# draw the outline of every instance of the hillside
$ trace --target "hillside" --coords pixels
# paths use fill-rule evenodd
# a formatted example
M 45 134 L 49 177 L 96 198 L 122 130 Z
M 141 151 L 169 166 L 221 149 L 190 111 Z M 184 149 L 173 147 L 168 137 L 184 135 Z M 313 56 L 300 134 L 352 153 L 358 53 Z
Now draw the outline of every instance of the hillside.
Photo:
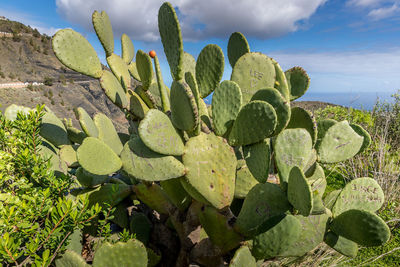
M 6 107 L 13 103 L 30 107 L 34 107 L 38 104 L 45 104 L 61 118 L 67 117 L 74 119 L 74 124 L 78 126 L 73 110 L 78 107 L 82 107 L 87 110 L 91 116 L 96 112 L 102 112 L 112 119 L 119 131 L 127 132 L 127 128 L 126 121 L 122 112 L 110 102 L 103 92 L 99 84 L 98 80 L 88 77 L 67 69 L 61 64 L 55 56 L 51 48 L 51 37 L 45 35 L 41 35 L 38 31 L 15 21 L 0 20 L 0 84 L 26 82 L 40 82 L 48 85 L 33 86 L 29 86 L 25 88 L 4 88 L 0 87 L 0 110 L 4 111 Z

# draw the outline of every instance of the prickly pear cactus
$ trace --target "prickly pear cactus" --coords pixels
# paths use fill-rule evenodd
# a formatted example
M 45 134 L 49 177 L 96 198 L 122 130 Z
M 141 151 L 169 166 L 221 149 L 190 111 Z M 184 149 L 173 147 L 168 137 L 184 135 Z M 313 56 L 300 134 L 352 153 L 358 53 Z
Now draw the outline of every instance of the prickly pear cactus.
M 77 112 L 82 132 L 65 119 L 65 127 L 54 114 L 46 114 L 41 132 L 48 144 L 47 150 L 73 172 L 81 186 L 79 193 L 89 195 L 90 203 L 105 202 L 117 205 L 115 216 L 129 216 L 123 205 L 132 205 L 133 198 L 136 210 L 143 206 L 168 218 L 165 224 L 180 237 L 182 251 L 171 265 L 188 266 L 191 260 L 204 265 L 217 265 L 231 255 L 230 266 L 256 266 L 255 259 L 262 260 L 280 257 L 300 257 L 324 242 L 345 256 L 356 256 L 358 245 L 373 246 L 384 244 L 390 237 L 389 227 L 374 213 L 380 208 L 384 200 L 382 189 L 372 178 L 357 178 L 342 189 L 323 197 L 326 185 L 322 164 L 344 161 L 366 149 L 372 140 L 367 132 L 358 125 L 327 120 L 316 123 L 312 115 L 306 110 L 291 107 L 291 101 L 302 96 L 308 90 L 310 79 L 303 68 L 295 67 L 283 72 L 277 61 L 261 53 L 251 52 L 244 34 L 233 32 L 228 44 L 228 56 L 224 56 L 222 49 L 213 43 L 204 47 L 196 60 L 184 50 L 178 17 L 172 5 L 166 2 L 159 8 L 158 23 L 162 42 L 173 80 L 169 87 L 164 84 L 158 59 L 154 52 L 149 55 L 140 50 L 134 55 L 133 43 L 127 35 L 122 36 L 122 56 L 115 54 L 111 24 L 105 11 L 93 13 L 93 24 L 106 53 L 110 71 L 102 70 L 100 62 L 91 45 L 78 33 L 70 29 L 57 32 L 53 38 L 54 53 L 64 65 L 74 70 L 98 79 L 108 98 L 125 113 L 130 134 L 117 132 L 108 118 L 103 114 L 90 115 L 80 107 Z M 116 260 L 119 266 L 130 266 L 130 247 L 136 251 L 142 267 L 148 262 L 143 244 L 129 243 L 125 245 L 105 245 L 96 252 L 94 265 L 104 266 Z M 130 229 L 154 249 L 151 232 L 153 228 L 145 213 L 130 213 Z M 232 67 L 231 80 L 221 82 L 226 57 Z M 81 264 L 81 259 L 68 252 L 60 266 L 65 266 L 67 260 Z M 211 108 L 206 106 L 203 99 L 213 93 Z M 172 256 L 161 253 L 161 260 Z M 147 227 L 138 227 L 145 221 Z M 135 233 L 141 229 L 147 233 Z

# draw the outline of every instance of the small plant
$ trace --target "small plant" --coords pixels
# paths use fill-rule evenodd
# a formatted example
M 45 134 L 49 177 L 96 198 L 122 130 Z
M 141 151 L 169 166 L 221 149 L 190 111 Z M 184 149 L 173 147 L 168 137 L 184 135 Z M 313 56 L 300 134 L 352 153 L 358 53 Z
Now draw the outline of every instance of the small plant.
M 46 76 L 43 81 L 44 85 L 48 86 L 52 86 L 54 81 L 54 79 L 50 77 Z

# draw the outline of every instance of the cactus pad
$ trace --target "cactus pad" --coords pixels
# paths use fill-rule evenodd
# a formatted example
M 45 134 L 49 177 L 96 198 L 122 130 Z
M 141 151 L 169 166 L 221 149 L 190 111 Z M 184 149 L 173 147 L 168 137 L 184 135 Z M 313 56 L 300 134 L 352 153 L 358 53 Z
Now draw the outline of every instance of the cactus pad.
M 290 101 L 297 99 L 302 96 L 306 92 L 308 88 L 310 83 L 310 79 L 306 72 L 303 68 L 299 67 L 294 67 L 284 72 L 285 73 L 288 84 L 290 93 Z
M 122 58 L 126 64 L 130 64 L 134 57 L 134 47 L 132 42 L 128 35 L 124 34 L 122 34 L 121 38 L 122 54 Z
M 248 247 L 247 246 L 243 246 L 236 250 L 236 251 L 229 265 L 229 267 L 244 267 L 242 266 L 251 267 L 255 267 L 257 266 L 255 258 L 252 255 Z
M 365 210 L 367 211 L 374 212 L 381 208 L 384 201 L 384 194 L 381 188 L 377 182 L 373 179 L 364 177 L 365 178 L 358 178 L 353 180 L 345 186 L 339 195 L 334 206 L 332 210 L 333 214 L 336 216 L 348 210 L 353 209 Z
M 59 152 L 59 155 L 60 159 L 64 161 L 67 165 L 69 167 L 75 167 L 79 166 L 76 155 L 76 147 L 71 145 L 64 145 L 60 148 Z
M 262 141 L 248 146 L 244 146 L 243 149 L 244 158 L 251 174 L 253 175 L 255 179 L 262 183 L 266 182 L 268 178 L 270 162 L 270 155 L 271 151 L 270 144 L 270 139 L 266 139 Z
M 259 227 L 270 218 L 279 215 L 283 214 L 290 210 L 290 204 L 287 199 L 286 195 L 278 185 L 269 183 L 257 184 L 248 193 L 238 217 L 234 228 L 246 236 L 258 235 Z
M 53 36 L 52 41 L 52 45 L 54 52 L 56 56 L 64 65 L 73 70 L 86 75 L 90 76 L 94 78 L 100 78 L 102 74 L 102 69 L 100 61 L 94 49 L 88 41 L 80 34 L 70 29 L 64 29 L 59 31 Z
M 64 125 L 60 119 L 54 114 L 50 112 L 46 112 L 42 118 L 42 120 L 40 128 L 40 135 L 55 146 L 59 147 L 62 145 L 69 145 L 70 143 L 67 132 Z
M 93 266 L 100 267 L 140 267 L 147 266 L 148 259 L 147 258 L 147 252 L 145 246 L 139 241 L 135 239 L 130 239 L 127 243 L 121 242 L 111 244 L 106 242 L 102 244 L 100 248 L 96 250 L 93 262 Z M 129 259 L 129 261 L 126 260 Z
M 291 170 L 289 176 L 287 194 L 288 192 L 288 199 L 295 209 L 297 209 L 301 215 L 306 216 L 310 215 L 313 207 L 313 196 L 312 192 L 311 187 L 308 183 L 303 173 L 299 167 L 295 166 Z
M 166 194 L 158 184 L 154 183 L 150 185 L 145 185 L 140 183 L 134 186 L 134 191 L 137 198 L 141 200 L 144 204 L 162 214 L 169 214 L 172 206 Z
M 143 86 L 144 90 L 148 90 L 151 83 L 152 83 L 153 79 L 153 68 L 151 59 L 149 55 L 141 50 L 138 50 L 136 56 L 136 65 L 139 76 Z
M 87 171 L 94 174 L 99 175 L 103 175 L 110 174 L 117 171 L 121 168 L 122 164 L 120 159 L 111 148 L 102 141 L 96 138 L 92 137 L 86 137 L 81 146 L 77 150 L 77 157 L 80 165 Z
M 133 114 L 138 117 L 138 118 L 143 119 L 148 111 L 149 111 L 149 107 L 146 104 L 137 93 L 131 90 L 128 90 L 129 100 L 130 104 L 129 105 L 129 109 L 131 112 Z
M 166 181 L 161 181 L 160 184 L 162 188 L 166 193 L 173 204 L 181 210 L 183 211 L 187 209 L 191 203 L 192 201 L 190 195 L 186 192 L 181 183 L 181 178 L 173 178 L 175 179 L 164 180 Z
M 115 54 L 111 55 L 107 57 L 107 62 L 110 68 L 113 73 L 121 83 L 125 90 L 131 87 L 131 79 L 127 64 L 123 61 L 121 57 Z
M 139 81 L 140 81 L 140 77 L 137 69 L 136 62 L 131 62 L 128 66 L 128 70 L 131 76 L 135 79 Z
M 199 117 L 197 105 L 195 99 L 191 90 L 189 86 L 185 82 L 179 81 L 180 82 L 174 81 L 171 87 L 171 94 L 170 98 L 171 102 L 171 119 L 175 127 L 176 127 L 182 130 L 189 131 L 193 130 L 199 121 Z
M 274 133 L 274 136 L 278 134 L 288 125 L 291 114 L 291 111 L 289 103 L 279 92 L 279 91 L 273 88 L 266 88 L 258 91 L 252 96 L 251 101 L 258 100 L 264 101 L 272 105 L 276 112 L 277 118 L 277 124 Z
M 185 173 L 185 169 L 181 162 L 172 156 L 165 156 L 157 153 L 151 150 L 142 142 L 140 138 L 133 138 L 125 144 L 122 152 L 121 153 L 121 158 L 124 171 L 135 178 L 147 181 L 160 181 L 183 176 Z
M 114 49 L 114 44 L 113 33 L 111 23 L 109 18 L 106 12 L 102 11 L 100 14 L 98 11 L 94 11 L 92 15 L 92 22 L 96 33 L 101 43 L 102 44 L 107 56 L 109 56 L 113 53 Z
M 329 128 L 326 132 L 322 139 L 320 144 L 317 148 L 318 156 L 318 160 L 323 163 L 334 163 L 346 160 L 356 155 L 361 148 L 364 138 L 356 133 L 350 126 L 347 121 L 343 121 L 337 123 Z
M 189 139 L 185 146 L 185 151 L 182 157 L 183 162 L 187 170 L 185 177 L 190 184 L 206 199 L 215 207 L 218 209 L 228 206 L 233 201 L 235 187 L 236 157 L 231 147 L 221 138 L 211 134 L 200 133 L 200 135 Z
M 175 11 L 172 5 L 166 2 L 160 7 L 158 15 L 158 25 L 161 39 L 164 49 L 165 54 L 170 67 L 173 80 L 177 81 L 183 78 L 183 58 L 184 56 L 182 39 L 180 25 Z
M 87 264 L 85 260 L 83 259 L 81 255 L 74 251 L 68 250 L 62 255 L 63 256 L 55 261 L 57 267 L 89 267 L 92 265 Z
M 237 198 L 241 199 L 246 197 L 248 193 L 255 185 L 259 183 L 253 176 L 246 165 L 244 164 L 245 165 L 241 167 L 237 170 L 236 174 L 235 187 L 235 198 Z
M 328 232 L 325 236 L 324 241 L 327 244 L 332 248 L 339 252 L 340 253 L 348 257 L 354 257 L 357 255 L 358 249 L 358 245 L 354 242 L 341 236 L 336 235 L 332 232 Z
M 184 144 L 178 132 L 173 126 L 171 121 L 167 115 L 160 111 L 155 109 L 151 109 L 146 115 L 144 119 L 140 122 L 139 129 L 139 135 L 144 144 L 149 148 L 154 151 L 161 154 L 168 155 L 172 155 L 179 156 L 183 154 Z
M 232 71 L 231 80 L 237 82 L 242 91 L 243 99 L 243 103 L 248 103 L 255 92 L 263 88 L 270 87 L 274 87 L 275 81 L 275 68 L 272 61 L 269 57 L 265 55 L 260 53 L 251 52 L 247 53 L 238 59 Z
M 79 167 L 76 171 L 75 176 L 76 174 L 77 179 L 82 186 L 87 187 L 94 187 L 105 182 L 108 178 L 108 175 L 96 175 L 91 173 L 87 171 L 81 167 Z
M 316 247 L 323 241 L 326 230 L 328 220 L 330 215 L 324 214 L 319 215 L 312 215 L 305 217 L 301 215 L 294 216 L 299 220 L 302 227 L 299 238 L 294 243 L 291 247 L 281 254 L 281 256 L 293 256 L 295 257 L 302 256 Z
M 378 216 L 373 213 L 367 211 L 351 209 L 344 212 L 335 218 L 333 220 L 329 228 L 336 234 L 344 237 L 348 239 L 357 243 L 362 246 L 378 246 L 382 245 L 388 241 L 390 237 L 390 229 L 382 219 Z
M 97 127 L 94 123 L 92 119 L 87 112 L 83 108 L 79 107 L 77 109 L 77 116 L 81 127 L 87 136 L 92 137 L 98 137 L 98 131 Z
M 128 104 L 128 102 L 124 89 L 121 85 L 117 78 L 110 72 L 106 70 L 105 70 L 102 75 L 100 79 L 100 84 L 108 98 L 115 104 L 119 107 L 122 108 L 127 108 Z
M 350 125 L 355 132 L 361 136 L 363 136 L 364 137 L 362 146 L 361 147 L 358 153 L 359 154 L 366 150 L 370 145 L 372 141 L 371 138 L 370 134 L 363 128 L 360 125 L 356 124 L 350 124 Z
M 121 141 L 117 133 L 111 120 L 105 115 L 101 113 L 96 113 L 93 119 L 93 120 L 99 132 L 98 138 L 104 142 L 106 144 L 118 155 L 121 153 L 123 146 Z
M 277 256 L 284 252 L 294 244 L 300 235 L 301 229 L 301 225 L 299 220 L 295 216 L 289 215 L 279 215 L 272 218 L 265 223 L 269 225 L 267 230 L 253 238 L 253 244 L 252 253 L 255 258 L 259 260 L 266 259 Z M 270 225 L 274 225 L 271 227 Z
M 286 128 L 288 129 L 297 128 L 303 128 L 307 130 L 309 132 L 312 139 L 313 145 L 316 143 L 317 139 L 317 125 L 313 115 L 308 111 L 300 107 L 294 107 L 291 109 L 291 113 L 290 120 Z
M 134 212 L 133 212 L 131 216 L 130 227 L 130 232 L 136 234 L 136 239 L 137 239 L 145 244 L 147 244 L 149 240 L 151 232 L 151 229 L 152 225 L 150 221 L 144 213 Z
M 243 55 L 250 52 L 250 48 L 246 38 L 245 37 L 242 33 L 238 32 L 235 32 L 231 34 L 231 35 L 228 42 L 228 47 L 227 49 L 229 61 L 232 68 L 234 67 L 238 59 Z
M 196 63 L 196 71 L 195 75 L 199 90 L 200 96 L 201 98 L 205 98 L 212 92 L 213 92 L 220 82 L 224 71 L 224 56 L 221 48 L 214 44 L 210 44 L 203 48 L 198 57 Z
M 298 129 L 286 129 L 278 135 L 273 143 L 275 153 L 275 157 L 276 165 L 278 169 L 279 177 L 281 185 L 285 186 L 284 184 L 288 182 L 290 172 L 293 166 L 298 166 L 301 170 L 305 166 L 311 154 L 312 150 L 312 142 L 311 138 L 309 134 L 305 129 L 300 128 Z
M 285 99 L 286 101 L 290 101 L 290 95 L 288 83 L 287 79 L 285 74 L 278 63 L 278 62 L 273 59 L 272 60 L 273 64 L 274 64 L 276 75 L 276 79 L 274 87 L 275 88 L 280 92 Z
M 4 114 L 5 118 L 6 118 L 11 121 L 13 121 L 17 118 L 17 114 L 20 113 L 24 114 L 25 115 L 29 114 L 29 111 L 33 110 L 32 109 L 22 106 L 17 105 L 15 104 L 11 104 L 5 109 Z
M 273 107 L 268 102 L 256 100 L 249 103 L 243 106 L 240 110 L 231 130 L 229 137 L 229 143 L 234 146 L 243 145 L 247 145 L 251 144 L 256 143 L 272 135 L 275 129 L 277 122 L 277 116 L 275 111 Z
M 229 81 L 224 81 L 216 88 L 212 98 L 212 115 L 215 132 L 217 135 L 221 136 L 225 135 L 232 126 L 234 121 L 238 114 L 242 104 L 242 95 L 241 91 L 239 87 L 235 82 Z

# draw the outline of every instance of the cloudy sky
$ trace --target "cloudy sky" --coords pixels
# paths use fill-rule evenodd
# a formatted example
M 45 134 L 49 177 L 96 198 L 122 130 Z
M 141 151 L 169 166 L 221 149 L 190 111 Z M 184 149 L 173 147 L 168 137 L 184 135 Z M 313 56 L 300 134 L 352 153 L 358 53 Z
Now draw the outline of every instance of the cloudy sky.
M 297 65 L 304 66 L 311 78 L 310 93 L 393 92 L 400 88 L 400 0 L 219 0 L 170 0 L 178 14 L 183 33 L 184 49 L 196 57 L 204 46 L 210 43 L 218 44 L 226 52 L 227 40 L 232 32 L 240 31 L 248 38 L 251 50 L 264 53 L 276 59 L 284 70 Z M 147 51 L 154 49 L 160 57 L 165 80 L 167 84 L 171 82 L 157 28 L 157 11 L 163 1 L 149 0 L 0 0 L 0 15 L 28 24 L 42 32 L 51 35 L 60 28 L 72 28 L 81 33 L 89 40 L 98 52 L 100 57 L 104 62 L 104 53 L 94 33 L 91 23 L 91 15 L 94 10 L 105 10 L 111 19 L 118 54 L 120 45 L 119 39 L 122 33 L 128 34 L 133 41 L 135 48 Z M 226 56 L 224 80 L 230 78 L 231 69 Z

